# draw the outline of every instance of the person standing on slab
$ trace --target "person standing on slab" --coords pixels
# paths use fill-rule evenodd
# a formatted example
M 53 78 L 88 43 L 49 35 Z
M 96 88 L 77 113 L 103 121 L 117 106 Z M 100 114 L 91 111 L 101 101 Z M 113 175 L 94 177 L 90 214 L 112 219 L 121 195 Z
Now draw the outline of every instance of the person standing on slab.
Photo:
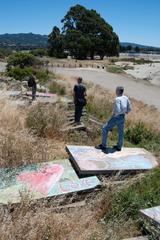
M 36 100 L 36 96 L 37 86 L 36 79 L 33 75 L 29 77 L 28 82 L 28 87 L 32 89 L 32 101 Z
M 82 116 L 83 108 L 86 104 L 87 103 L 86 100 L 86 88 L 83 84 L 83 79 L 80 77 L 78 77 L 77 80 L 77 84 L 74 86 L 73 93 L 75 108 L 75 123 L 76 125 L 80 125 L 81 123 L 80 121 Z
M 108 135 L 109 131 L 111 131 L 116 125 L 118 129 L 118 141 L 117 145 L 113 147 L 116 151 L 121 151 L 123 145 L 124 137 L 124 131 L 125 119 L 125 115 L 129 113 L 131 110 L 131 105 L 129 100 L 127 96 L 123 95 L 124 91 L 124 88 L 122 87 L 117 87 L 116 90 L 116 97 L 113 109 L 113 114 L 110 120 L 103 126 L 102 131 L 102 142 L 100 145 L 96 146 L 96 149 L 100 149 L 106 152 L 107 154 Z

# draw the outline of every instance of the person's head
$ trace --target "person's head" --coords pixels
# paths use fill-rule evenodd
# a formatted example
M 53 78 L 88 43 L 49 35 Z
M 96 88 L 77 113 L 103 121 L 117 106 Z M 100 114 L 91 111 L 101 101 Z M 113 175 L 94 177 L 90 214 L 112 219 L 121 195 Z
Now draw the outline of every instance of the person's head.
M 118 96 L 122 96 L 124 92 L 124 87 L 120 86 L 119 85 L 116 89 L 116 95 Z
M 77 78 L 77 83 L 80 84 L 82 83 L 83 79 L 80 77 Z

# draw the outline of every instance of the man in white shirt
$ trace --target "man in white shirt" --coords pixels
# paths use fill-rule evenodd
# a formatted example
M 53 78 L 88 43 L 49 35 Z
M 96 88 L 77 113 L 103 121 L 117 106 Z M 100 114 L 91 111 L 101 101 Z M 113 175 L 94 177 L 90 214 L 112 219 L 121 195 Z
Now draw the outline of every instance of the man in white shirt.
M 116 89 L 116 93 L 117 97 L 116 97 L 113 110 L 113 114 L 110 120 L 103 126 L 102 131 L 102 144 L 96 146 L 96 149 L 100 149 L 107 152 L 107 146 L 108 134 L 116 125 L 118 128 L 118 142 L 116 146 L 114 146 L 114 149 L 120 152 L 123 145 L 124 137 L 124 133 L 125 115 L 128 114 L 131 110 L 131 105 L 129 100 L 127 96 L 123 95 L 124 89 L 123 87 L 117 87 Z

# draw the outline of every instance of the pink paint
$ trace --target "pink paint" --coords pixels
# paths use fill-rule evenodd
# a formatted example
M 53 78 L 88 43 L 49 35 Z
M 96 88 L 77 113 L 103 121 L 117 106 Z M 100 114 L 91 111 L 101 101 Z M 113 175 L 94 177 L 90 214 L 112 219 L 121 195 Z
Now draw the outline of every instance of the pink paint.
M 58 164 L 53 164 L 55 165 L 47 165 L 41 169 L 37 172 L 25 172 L 20 174 L 17 178 L 21 182 L 29 184 L 29 187 L 33 190 L 35 190 L 39 192 L 44 195 L 48 195 L 48 194 L 52 188 L 60 179 L 64 171 L 64 167 Z

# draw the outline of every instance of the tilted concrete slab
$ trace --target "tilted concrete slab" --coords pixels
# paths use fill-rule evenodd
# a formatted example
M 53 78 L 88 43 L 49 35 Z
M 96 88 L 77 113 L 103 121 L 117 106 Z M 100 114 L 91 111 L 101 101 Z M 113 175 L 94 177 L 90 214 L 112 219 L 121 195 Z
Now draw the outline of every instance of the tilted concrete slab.
M 154 168 L 159 165 L 158 164 L 154 156 L 146 150 L 138 148 L 123 148 L 121 152 L 115 152 L 114 149 L 110 149 L 111 153 L 107 154 L 103 152 L 100 150 L 95 149 L 95 147 L 85 146 L 67 146 L 66 149 L 70 156 L 70 159 L 74 165 L 78 174 L 83 175 L 101 174 L 105 174 L 114 171 L 123 171 L 144 170 L 148 170 Z
M 0 168 L 0 204 L 15 203 L 20 202 L 20 193 L 30 193 L 33 199 L 38 199 L 45 198 L 82 191 L 93 189 L 101 184 L 97 177 L 90 177 L 79 179 L 73 168 L 68 160 L 57 160 L 55 161 L 38 164 L 34 164 L 26 166 L 11 169 L 7 168 Z
M 158 207 L 148 208 L 150 209 L 145 209 L 140 211 L 143 215 L 144 216 L 146 217 L 160 226 L 160 206 L 156 206 Z

